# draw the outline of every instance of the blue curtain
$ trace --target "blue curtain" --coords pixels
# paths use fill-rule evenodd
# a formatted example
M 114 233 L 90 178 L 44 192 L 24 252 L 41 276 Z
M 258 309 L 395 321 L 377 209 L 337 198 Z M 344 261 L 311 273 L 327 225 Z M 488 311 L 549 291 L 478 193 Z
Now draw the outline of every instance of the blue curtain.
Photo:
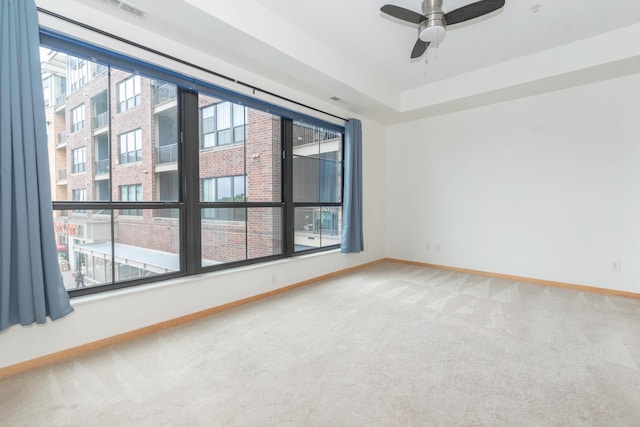
M 362 217 L 363 213 L 362 202 L 362 126 L 360 121 L 356 119 L 349 119 L 346 124 L 345 129 L 344 184 L 343 217 L 341 251 L 345 253 L 351 253 L 360 252 L 364 250 Z
M 57 319 L 73 311 L 62 278 L 58 264 L 52 214 L 44 103 L 39 56 L 39 32 L 36 6 L 33 0 L 0 0 L 0 331 L 19 323 L 23 325 L 46 322 L 46 318 Z

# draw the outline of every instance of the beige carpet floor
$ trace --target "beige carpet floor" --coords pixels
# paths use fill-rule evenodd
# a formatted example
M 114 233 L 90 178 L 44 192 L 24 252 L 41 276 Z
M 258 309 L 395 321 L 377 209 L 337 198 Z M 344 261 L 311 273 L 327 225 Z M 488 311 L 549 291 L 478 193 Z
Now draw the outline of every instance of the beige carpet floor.
M 640 426 L 640 300 L 609 296 L 387 262 L 133 341 L 0 381 L 0 425 L 6 426 L 519 426 Z

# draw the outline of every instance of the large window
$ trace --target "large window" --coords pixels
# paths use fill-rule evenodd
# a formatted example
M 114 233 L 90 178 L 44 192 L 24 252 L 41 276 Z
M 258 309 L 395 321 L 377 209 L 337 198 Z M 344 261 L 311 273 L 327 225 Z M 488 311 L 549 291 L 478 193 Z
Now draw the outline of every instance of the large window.
M 293 167 L 293 197 L 295 208 L 294 220 L 295 226 L 295 244 L 294 248 L 296 252 L 310 250 L 315 248 L 335 245 L 339 243 L 341 234 L 342 173 L 343 166 L 342 159 L 342 134 L 336 131 L 295 121 L 293 127 L 293 145 L 292 149 Z
M 139 162 L 142 160 L 142 143 L 143 145 L 141 130 L 137 128 L 137 130 L 132 131 L 119 135 L 119 142 L 120 164 Z
M 339 247 L 342 192 L 342 132 L 338 127 L 313 120 L 312 124 L 272 113 L 273 108 L 248 99 L 224 99 L 228 93 L 203 83 L 182 91 L 174 74 L 80 43 L 72 58 L 56 50 L 57 36 L 44 34 L 43 43 L 54 50 L 48 56 L 75 66 L 59 73 L 60 80 L 82 82 L 84 88 L 67 94 L 63 105 L 48 104 L 47 117 L 51 118 L 50 164 L 60 178 L 52 183 L 55 231 L 64 283 L 72 296 L 292 256 L 298 253 Z M 85 105 L 92 125 L 85 126 Z M 65 38 L 64 51 L 74 46 Z M 60 134 L 67 136 L 64 144 L 58 143 Z M 100 65 L 87 58 L 97 58 Z
M 141 80 L 140 76 L 136 75 L 128 78 L 117 85 L 117 95 L 118 97 L 117 112 L 120 113 L 141 105 Z

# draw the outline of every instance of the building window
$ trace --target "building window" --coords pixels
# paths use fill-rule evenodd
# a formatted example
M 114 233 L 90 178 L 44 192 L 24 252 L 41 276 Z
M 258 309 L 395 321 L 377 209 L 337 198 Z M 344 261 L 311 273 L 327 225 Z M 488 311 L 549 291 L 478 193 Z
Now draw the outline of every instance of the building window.
M 119 135 L 118 139 L 119 143 L 120 164 L 124 164 L 136 162 L 140 162 L 142 159 L 142 142 L 141 129 L 135 130 Z
M 73 190 L 72 191 L 72 200 L 75 201 L 86 201 L 87 190 L 85 189 L 75 189 Z
M 120 200 L 124 202 L 137 202 L 142 201 L 142 184 L 135 184 L 133 185 L 122 185 L 119 187 L 120 195 Z M 142 216 L 142 209 L 120 209 L 120 215 L 138 216 Z
M 86 168 L 86 147 L 82 147 L 77 149 L 72 150 L 72 173 L 76 173 L 85 172 Z
M 85 123 L 85 107 L 83 103 L 77 107 L 71 110 L 71 127 L 70 131 L 73 133 L 84 129 Z
M 201 148 L 207 148 L 245 142 L 246 124 L 246 108 L 241 105 L 228 102 L 222 102 L 204 107 L 202 107 L 200 115 L 201 123 Z
M 82 202 L 87 200 L 87 190 L 85 189 L 73 189 L 72 192 L 72 196 L 71 200 L 73 201 Z M 75 210 L 72 212 L 77 213 L 82 213 L 82 214 L 86 213 L 86 210 L 82 209 L 78 209 L 80 210 Z
M 117 85 L 117 95 L 118 97 L 117 112 L 120 113 L 141 105 L 141 83 L 139 74 L 128 78 Z
M 51 83 L 52 77 L 48 77 L 44 79 L 43 80 L 43 91 L 44 95 L 45 107 L 49 107 L 52 103 L 52 96 Z
M 342 134 L 336 131 L 299 122 L 293 122 L 292 172 L 293 189 L 295 253 L 339 244 L 341 231 L 342 179 L 343 170 L 342 147 Z
M 70 86 L 69 91 L 73 92 L 83 86 L 87 83 L 88 65 L 88 61 L 83 59 L 72 56 L 68 56 L 68 74 Z
M 243 202 L 246 200 L 245 187 L 245 176 L 230 176 L 228 177 L 222 177 L 206 178 L 201 180 L 201 200 L 204 202 Z M 246 221 L 246 208 L 225 208 L 219 207 L 217 208 L 204 208 L 202 212 L 202 218 L 210 220 L 233 221 Z

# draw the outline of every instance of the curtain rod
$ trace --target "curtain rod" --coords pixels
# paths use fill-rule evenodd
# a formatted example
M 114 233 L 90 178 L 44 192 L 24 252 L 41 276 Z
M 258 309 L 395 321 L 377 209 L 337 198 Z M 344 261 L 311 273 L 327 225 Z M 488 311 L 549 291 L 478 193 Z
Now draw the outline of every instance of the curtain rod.
M 192 63 L 149 47 L 127 39 L 78 21 L 40 7 L 37 7 L 38 12 L 48 15 L 80 27 L 129 45 L 146 51 L 162 57 L 210 74 L 242 86 L 252 89 L 254 94 L 257 91 L 282 100 L 347 122 L 348 120 L 340 116 L 332 114 L 311 106 L 274 93 L 219 73 L 204 67 Z

